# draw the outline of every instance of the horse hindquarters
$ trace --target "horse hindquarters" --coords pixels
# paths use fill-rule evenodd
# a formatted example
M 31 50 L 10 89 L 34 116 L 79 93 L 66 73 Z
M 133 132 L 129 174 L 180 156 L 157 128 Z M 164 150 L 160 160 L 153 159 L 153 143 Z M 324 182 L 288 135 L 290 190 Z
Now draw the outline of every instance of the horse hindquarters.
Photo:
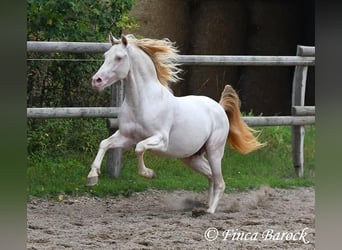
M 191 168 L 197 172 L 207 177 L 209 183 L 208 202 L 209 207 L 207 212 L 214 213 L 218 205 L 219 201 L 223 194 L 225 189 L 225 185 L 221 169 L 221 163 L 223 156 L 225 147 L 226 137 L 223 136 L 219 142 L 215 137 L 217 136 L 213 134 L 213 137 L 209 138 L 205 145 L 204 144 L 203 152 L 199 154 L 197 153 L 193 155 L 181 160 Z M 208 160 L 204 157 L 204 152 L 208 153 L 207 154 Z
M 193 96 L 184 99 L 192 101 L 192 105 L 187 105 L 188 110 L 185 113 L 190 114 L 183 118 L 185 121 L 192 120 L 185 126 L 188 133 L 183 133 L 183 137 L 194 144 L 196 149 L 191 156 L 188 157 L 182 160 L 194 170 L 202 174 L 208 178 L 209 184 L 209 207 L 207 212 L 214 213 L 225 189 L 225 185 L 222 174 L 221 167 L 221 161 L 224 153 L 229 127 L 228 119 L 222 107 L 216 102 L 206 97 L 197 97 Z M 206 151 L 208 160 L 203 156 Z M 197 141 L 197 134 L 201 141 L 202 142 Z M 189 110 L 193 107 L 196 107 L 192 110 Z M 185 130 L 183 125 L 183 132 Z
M 208 97 L 200 96 L 188 96 L 184 97 L 176 97 L 176 101 L 173 108 L 174 110 L 173 123 L 169 135 L 169 144 L 166 152 L 166 156 L 178 158 L 186 158 L 198 153 L 203 149 L 210 137 L 214 134 L 213 140 L 217 135 L 217 140 L 222 141 L 222 144 L 226 142 L 229 126 L 226 115 L 222 107 L 216 102 Z
M 212 181 L 209 192 L 209 207 L 207 212 L 214 213 L 223 194 L 225 190 L 225 183 L 222 174 L 222 168 L 221 170 L 222 163 L 222 159 L 224 154 L 227 138 L 229 127 L 229 123 L 227 117 L 222 109 L 218 114 L 215 121 L 215 125 L 210 136 L 207 141 L 205 149 L 206 151 L 209 164 L 212 174 Z

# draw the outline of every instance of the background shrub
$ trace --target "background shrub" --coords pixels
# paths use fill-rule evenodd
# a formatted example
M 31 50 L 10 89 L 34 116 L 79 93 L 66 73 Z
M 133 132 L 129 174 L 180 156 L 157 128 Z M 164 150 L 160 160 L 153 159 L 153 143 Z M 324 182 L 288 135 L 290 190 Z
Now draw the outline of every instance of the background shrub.
M 128 28 L 136 26 L 134 20 L 128 17 L 128 13 L 134 3 L 134 0 L 121 0 L 99 1 L 85 0 L 81 1 L 75 0 L 27 0 L 27 41 L 74 41 L 103 42 L 107 41 L 109 32 L 119 36 L 122 28 Z M 93 92 L 90 83 L 91 77 L 101 65 L 103 59 L 102 55 L 54 53 L 27 53 L 27 107 L 86 107 L 109 106 L 110 98 L 110 90 L 105 91 L 101 96 Z M 108 136 L 104 119 L 56 119 L 50 120 L 28 119 L 27 124 L 28 156 L 61 155 L 69 151 L 92 152 L 98 145 L 100 140 Z

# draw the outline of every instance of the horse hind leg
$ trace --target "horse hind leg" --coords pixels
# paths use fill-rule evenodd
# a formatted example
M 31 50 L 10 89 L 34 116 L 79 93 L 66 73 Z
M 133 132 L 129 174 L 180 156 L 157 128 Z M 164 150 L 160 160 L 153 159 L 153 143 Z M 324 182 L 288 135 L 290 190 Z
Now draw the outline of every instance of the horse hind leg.
M 223 196 L 225 188 L 225 183 L 222 175 L 221 166 L 221 161 L 223 156 L 224 150 L 224 146 L 223 149 L 217 149 L 211 152 L 209 150 L 208 154 L 208 158 L 212 173 L 213 184 L 213 188 L 212 197 L 210 198 L 209 207 L 207 211 L 209 213 L 215 213 L 215 211 L 222 196 Z
M 197 172 L 207 177 L 209 183 L 208 200 L 209 207 L 213 200 L 214 184 L 212 176 L 212 172 L 207 159 L 205 158 L 204 153 L 200 154 L 197 154 L 187 158 L 181 159 L 182 161 L 192 169 Z

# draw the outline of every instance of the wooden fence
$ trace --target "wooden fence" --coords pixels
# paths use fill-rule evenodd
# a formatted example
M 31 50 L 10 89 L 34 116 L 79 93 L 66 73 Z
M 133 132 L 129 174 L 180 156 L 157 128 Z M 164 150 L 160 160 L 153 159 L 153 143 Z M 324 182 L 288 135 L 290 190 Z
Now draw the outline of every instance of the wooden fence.
M 197 55 L 179 55 L 178 62 L 183 65 L 212 66 L 216 65 L 223 66 L 295 66 L 292 91 L 292 116 L 286 116 L 248 117 L 242 117 L 249 126 L 292 126 L 292 152 L 293 164 L 296 174 L 301 177 L 304 173 L 304 136 L 305 132 L 304 125 L 315 124 L 315 107 L 308 107 L 304 106 L 307 74 L 308 67 L 315 65 L 315 47 L 303 46 L 297 45 L 297 56 L 231 56 Z M 123 81 L 120 81 L 112 86 L 112 95 L 110 107 L 92 107 L 72 108 L 68 107 L 60 108 L 27 108 L 27 118 L 91 118 L 97 117 L 110 118 L 108 121 L 109 133 L 112 134 L 117 128 L 117 118 L 124 95 Z M 111 47 L 110 43 L 65 42 L 37 42 L 27 41 L 27 52 L 34 52 L 49 53 L 53 52 L 74 53 L 103 53 Z M 106 169 L 109 174 L 116 176 L 120 175 L 121 163 L 121 149 L 108 150 L 108 157 Z

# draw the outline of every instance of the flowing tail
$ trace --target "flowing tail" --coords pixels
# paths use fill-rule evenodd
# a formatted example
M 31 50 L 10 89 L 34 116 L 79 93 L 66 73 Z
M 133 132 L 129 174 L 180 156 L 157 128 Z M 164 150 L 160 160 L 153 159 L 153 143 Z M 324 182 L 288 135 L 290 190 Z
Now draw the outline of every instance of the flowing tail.
M 230 128 L 228 138 L 228 143 L 232 148 L 236 150 L 240 153 L 245 154 L 249 153 L 262 147 L 266 144 L 260 143 L 257 139 L 253 134 L 253 133 L 257 132 L 246 124 L 241 117 L 240 106 L 240 100 L 236 92 L 230 85 L 226 85 L 222 93 L 221 98 L 219 102 L 226 112 L 230 123 Z

